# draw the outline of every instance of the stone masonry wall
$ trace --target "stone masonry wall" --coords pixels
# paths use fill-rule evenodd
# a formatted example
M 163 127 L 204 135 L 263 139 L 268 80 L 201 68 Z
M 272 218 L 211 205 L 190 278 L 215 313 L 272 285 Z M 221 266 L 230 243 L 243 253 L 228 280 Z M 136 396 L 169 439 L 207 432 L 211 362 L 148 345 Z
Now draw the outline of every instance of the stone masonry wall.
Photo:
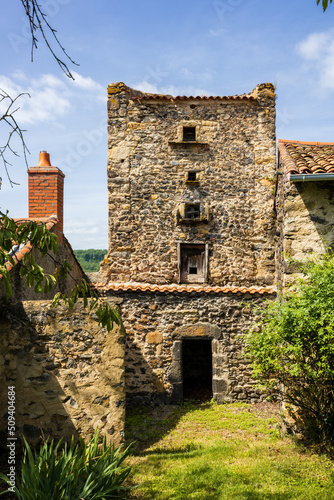
M 260 305 L 271 296 L 255 294 L 222 294 L 184 293 L 118 292 L 117 296 L 122 298 L 122 316 L 126 334 L 126 358 L 125 365 L 127 400 L 134 404 L 168 403 L 182 401 L 182 339 L 208 338 L 212 339 L 213 387 L 213 397 L 218 402 L 241 400 L 251 402 L 259 401 L 262 397 L 261 393 L 256 389 L 247 360 L 242 357 L 243 342 L 241 337 L 254 321 L 254 313 L 251 306 Z
M 178 282 L 177 242 L 200 242 L 209 244 L 209 264 L 208 283 L 241 286 L 272 284 L 275 278 L 274 249 L 273 185 L 275 173 L 275 96 L 272 84 L 261 84 L 249 95 L 242 98 L 172 99 L 165 96 L 146 99 L 140 92 L 131 90 L 123 84 L 109 85 L 108 113 L 109 138 L 108 143 L 109 237 L 109 253 L 102 267 L 106 281 L 125 282 L 130 281 L 164 284 Z M 203 210 L 203 220 L 196 223 L 181 222 L 179 217 L 183 203 L 199 202 Z M 182 126 L 196 127 L 196 142 L 188 143 L 182 140 Z M 187 182 L 188 171 L 196 171 L 196 182 Z
M 118 445 L 123 439 L 125 402 L 124 369 L 124 333 L 122 327 L 115 326 L 111 333 L 99 327 L 96 316 L 78 303 L 72 311 L 61 305 L 54 309 L 49 301 L 28 301 L 11 305 L 7 303 L 0 303 L 0 375 L 1 384 L 0 389 L 1 410 L 0 429 L 2 436 L 6 438 L 7 419 L 6 415 L 7 387 L 14 385 L 16 394 L 16 436 L 20 438 L 24 434 L 27 440 L 34 444 L 40 440 L 42 432 L 45 437 L 71 439 L 71 435 L 89 438 L 97 427 Z M 120 300 L 109 299 L 111 304 L 116 307 Z
M 279 170 L 277 197 L 276 203 L 278 224 L 277 228 L 278 240 L 277 258 L 278 280 L 282 282 L 283 287 L 294 281 L 294 273 L 298 273 L 298 262 L 304 262 L 312 252 L 322 254 L 329 247 L 334 247 L 334 182 L 290 182 L 284 170 L 283 164 L 281 164 Z

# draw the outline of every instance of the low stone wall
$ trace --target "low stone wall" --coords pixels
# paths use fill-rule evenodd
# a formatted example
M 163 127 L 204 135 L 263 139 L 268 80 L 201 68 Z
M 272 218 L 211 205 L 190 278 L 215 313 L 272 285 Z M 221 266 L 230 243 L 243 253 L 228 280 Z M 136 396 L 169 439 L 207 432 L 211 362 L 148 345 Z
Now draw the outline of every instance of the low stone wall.
M 2 382 L 0 388 L 1 409 L 0 428 L 1 433 L 6 439 L 7 427 L 7 397 L 8 387 L 15 386 L 15 405 L 16 435 L 19 439 L 23 434 L 30 443 L 36 444 L 42 436 L 48 437 L 70 439 L 72 435 L 87 438 L 98 428 L 117 444 L 123 441 L 125 402 L 124 367 L 124 330 L 116 325 L 111 333 L 104 328 L 99 327 L 96 315 L 92 313 L 79 302 L 72 311 L 61 305 L 53 309 L 51 301 L 24 301 L 11 306 L 7 301 L 0 304 L 0 378 Z M 112 306 L 118 307 L 120 300 L 109 299 Z
M 242 356 L 243 346 L 243 334 L 254 322 L 253 305 L 260 305 L 271 296 L 248 293 L 229 294 L 183 293 L 117 292 L 117 296 L 122 298 L 122 317 L 126 333 L 126 359 L 125 364 L 127 401 L 132 404 L 170 403 L 181 401 L 183 397 L 182 358 L 182 343 L 184 339 L 210 339 L 212 351 L 212 396 L 218 403 L 236 401 L 258 402 L 264 397 L 255 387 L 248 361 Z

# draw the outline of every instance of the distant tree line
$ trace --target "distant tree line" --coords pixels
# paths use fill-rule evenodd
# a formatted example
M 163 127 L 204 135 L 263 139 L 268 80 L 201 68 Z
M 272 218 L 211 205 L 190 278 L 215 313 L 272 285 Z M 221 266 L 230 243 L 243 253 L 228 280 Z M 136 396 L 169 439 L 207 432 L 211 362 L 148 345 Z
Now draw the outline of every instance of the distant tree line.
M 98 272 L 100 268 L 100 263 L 104 258 L 107 253 L 107 249 L 90 249 L 86 250 L 73 250 L 80 264 L 85 272 Z

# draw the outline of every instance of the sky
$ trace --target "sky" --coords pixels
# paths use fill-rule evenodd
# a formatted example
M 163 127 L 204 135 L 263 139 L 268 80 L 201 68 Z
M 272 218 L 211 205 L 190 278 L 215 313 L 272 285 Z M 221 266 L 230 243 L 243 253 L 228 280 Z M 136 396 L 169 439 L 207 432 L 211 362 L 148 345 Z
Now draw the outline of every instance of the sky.
M 136 0 L 119 1 L 109 0 L 38 0 L 50 24 L 54 28 L 61 43 L 77 66 L 68 61 L 53 44 L 56 54 L 67 62 L 75 80 L 66 77 L 38 34 L 38 47 L 31 62 L 31 40 L 28 23 L 20 0 L 10 0 L 3 5 L 0 21 L 0 46 L 1 50 L 0 87 L 13 96 L 23 93 L 15 103 L 15 119 L 24 131 L 24 138 L 30 152 L 27 159 L 29 167 L 37 165 L 40 150 L 46 150 L 50 155 L 52 165 L 59 167 L 65 174 L 64 233 L 74 249 L 107 248 L 107 114 L 107 88 L 110 83 L 122 81 L 129 86 L 140 90 L 178 95 L 231 95 L 248 93 L 259 83 L 271 82 L 276 85 L 277 101 L 277 138 L 307 141 L 334 142 L 334 3 L 324 13 L 314 0 Z M 2 163 L 0 169 L 2 183 L 0 194 L 0 209 L 13 217 L 28 216 L 27 197 L 27 169 L 19 142 L 12 142 L 19 157 L 8 153 L 10 179 L 18 184 L 12 188 Z M 0 121 L 0 147 L 6 143 L 8 132 L 6 125 Z M 0 113 L 5 108 L 1 102 Z

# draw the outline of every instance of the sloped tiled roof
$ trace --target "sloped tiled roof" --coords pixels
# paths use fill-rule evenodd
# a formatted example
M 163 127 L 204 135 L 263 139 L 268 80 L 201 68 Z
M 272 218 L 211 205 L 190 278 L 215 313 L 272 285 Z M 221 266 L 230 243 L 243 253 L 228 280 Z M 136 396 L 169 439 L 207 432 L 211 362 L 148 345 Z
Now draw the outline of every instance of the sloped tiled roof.
M 279 139 L 278 144 L 279 157 L 283 161 L 285 168 L 287 174 L 303 174 L 307 175 L 318 174 L 330 174 L 334 173 L 334 143 L 308 142 L 285 140 Z
M 173 293 L 175 292 L 180 293 L 201 293 L 230 294 L 228 293 L 237 294 L 271 294 L 276 294 L 276 290 L 275 287 L 241 287 L 227 286 L 223 287 L 219 286 L 201 285 L 192 285 L 176 284 L 162 285 L 143 283 L 128 282 L 126 283 L 98 283 L 94 284 L 94 288 L 104 291 L 131 291 L 154 292 L 158 292 L 162 293 L 166 292 Z

